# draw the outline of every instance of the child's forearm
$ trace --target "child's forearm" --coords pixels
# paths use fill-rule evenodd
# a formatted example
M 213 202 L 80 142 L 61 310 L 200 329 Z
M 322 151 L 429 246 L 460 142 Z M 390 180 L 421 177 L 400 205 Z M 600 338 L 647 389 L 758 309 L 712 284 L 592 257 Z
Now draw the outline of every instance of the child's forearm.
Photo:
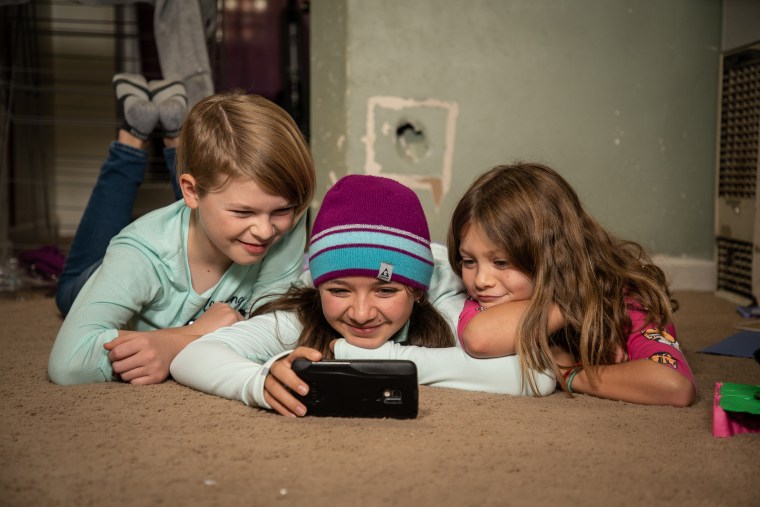
M 464 349 L 474 357 L 482 358 L 509 355 L 516 353 L 516 339 L 519 322 L 529 305 L 529 301 L 517 301 L 497 305 L 479 313 L 472 319 L 463 331 L 461 336 Z M 565 321 L 557 305 L 552 305 L 550 312 L 548 333 L 552 333 L 560 329 L 565 325 Z
M 587 394 L 603 398 L 619 400 L 634 403 L 656 405 L 666 405 L 682 407 L 690 405 L 694 401 L 695 393 L 694 385 L 689 379 L 665 365 L 659 364 L 646 358 L 633 361 L 598 367 L 598 380 L 596 384 L 591 384 L 588 371 L 582 370 L 573 377 L 571 387 L 573 392 Z
M 207 339 L 195 342 L 192 346 L 185 347 L 174 359 L 171 364 L 171 374 L 177 382 L 201 391 L 229 399 L 238 400 L 248 405 L 268 407 L 263 400 L 263 387 L 269 365 L 263 365 L 253 361 L 236 352 L 222 342 Z
M 481 358 L 510 355 L 515 353 L 515 342 L 519 321 L 529 304 L 527 300 L 496 305 L 478 313 L 469 323 L 462 332 L 462 339 L 463 347 L 471 356 Z

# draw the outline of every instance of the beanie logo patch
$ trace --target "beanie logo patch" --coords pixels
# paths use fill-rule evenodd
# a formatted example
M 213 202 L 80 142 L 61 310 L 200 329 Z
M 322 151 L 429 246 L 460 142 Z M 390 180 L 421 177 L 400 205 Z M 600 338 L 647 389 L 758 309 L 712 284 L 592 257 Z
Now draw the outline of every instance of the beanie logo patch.
M 392 277 L 393 271 L 394 266 L 392 264 L 381 262 L 379 271 L 377 275 L 377 278 L 386 282 L 390 282 Z

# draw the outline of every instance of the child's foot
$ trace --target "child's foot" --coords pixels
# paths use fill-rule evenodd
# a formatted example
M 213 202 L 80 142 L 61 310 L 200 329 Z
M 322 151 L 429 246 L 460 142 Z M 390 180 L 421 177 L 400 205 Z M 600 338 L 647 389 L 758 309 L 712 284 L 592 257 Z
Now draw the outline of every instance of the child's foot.
M 157 107 L 151 102 L 147 82 L 143 76 L 136 74 L 116 74 L 113 79 L 116 97 L 119 102 L 119 108 L 122 119 L 122 128 L 139 139 L 146 140 L 154 129 L 159 119 L 159 112 Z
M 151 100 L 158 109 L 159 115 L 159 119 L 164 130 L 165 137 L 170 138 L 175 138 L 179 136 L 181 125 L 187 112 L 187 98 L 184 84 L 180 81 L 157 80 L 148 83 Z

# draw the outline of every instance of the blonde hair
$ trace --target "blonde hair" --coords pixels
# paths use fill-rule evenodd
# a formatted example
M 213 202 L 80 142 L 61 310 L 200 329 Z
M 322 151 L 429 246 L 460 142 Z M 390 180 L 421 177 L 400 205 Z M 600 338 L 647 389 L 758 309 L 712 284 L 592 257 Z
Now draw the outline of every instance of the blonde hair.
M 177 150 L 177 175 L 185 173 L 193 176 L 201 195 L 221 187 L 229 180 L 242 177 L 253 178 L 266 192 L 286 198 L 295 208 L 296 217 L 306 210 L 312 200 L 315 184 L 315 173 L 313 161 L 306 141 L 293 120 L 284 110 L 270 101 L 258 95 L 248 95 L 239 90 L 214 94 L 202 100 L 194 106 L 183 123 Z
M 627 302 L 634 301 L 647 313 L 647 322 L 661 329 L 670 323 L 678 302 L 672 299 L 663 273 L 639 244 L 614 237 L 585 211 L 576 193 L 566 180 L 550 168 L 540 164 L 519 163 L 495 167 L 478 178 L 460 200 L 452 216 L 448 236 L 449 261 L 456 273 L 461 276 L 460 240 L 472 224 L 478 224 L 495 245 L 502 250 L 512 263 L 534 281 L 535 289 L 528 308 L 518 327 L 516 350 L 524 372 L 535 391 L 534 372 L 552 369 L 560 380 L 560 371 L 551 358 L 550 346 L 559 345 L 570 351 L 589 373 L 592 382 L 599 381 L 595 366 L 614 363 L 617 348 L 627 346 L 627 336 L 631 331 L 631 322 L 626 310 Z M 559 307 L 567 323 L 565 329 L 548 336 L 548 317 L 552 303 Z

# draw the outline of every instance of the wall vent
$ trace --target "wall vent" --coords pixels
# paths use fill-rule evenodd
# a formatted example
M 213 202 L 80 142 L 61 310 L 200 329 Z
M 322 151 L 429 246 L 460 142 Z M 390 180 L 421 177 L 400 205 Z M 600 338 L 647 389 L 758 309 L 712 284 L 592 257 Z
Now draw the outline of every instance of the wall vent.
M 758 154 L 760 127 L 760 42 L 736 51 L 724 53 L 722 57 L 722 74 L 720 90 L 720 125 L 717 188 L 717 235 L 716 242 L 718 265 L 718 292 L 753 303 L 760 294 L 760 220 L 756 195 L 758 172 Z

